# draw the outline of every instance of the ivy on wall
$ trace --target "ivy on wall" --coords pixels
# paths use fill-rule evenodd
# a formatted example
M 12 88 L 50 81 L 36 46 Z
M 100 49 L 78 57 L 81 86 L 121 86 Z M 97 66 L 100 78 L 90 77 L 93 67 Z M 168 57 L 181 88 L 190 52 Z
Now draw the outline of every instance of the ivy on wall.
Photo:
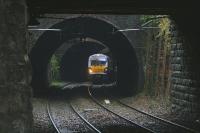
M 55 55 L 53 55 L 50 61 L 50 74 L 51 78 L 50 76 L 51 82 L 56 82 L 60 80 L 60 61 L 59 57 L 58 57 Z
M 146 57 L 144 61 L 145 71 L 145 86 L 144 90 L 145 94 L 152 96 L 160 97 L 161 96 L 168 96 L 169 94 L 169 85 L 170 69 L 169 65 L 170 55 L 170 42 L 171 38 L 170 33 L 170 19 L 165 15 L 141 15 L 141 26 L 150 27 L 154 27 L 154 28 L 146 30 L 145 31 L 146 36 L 144 38 L 143 43 L 144 41 L 145 51 Z

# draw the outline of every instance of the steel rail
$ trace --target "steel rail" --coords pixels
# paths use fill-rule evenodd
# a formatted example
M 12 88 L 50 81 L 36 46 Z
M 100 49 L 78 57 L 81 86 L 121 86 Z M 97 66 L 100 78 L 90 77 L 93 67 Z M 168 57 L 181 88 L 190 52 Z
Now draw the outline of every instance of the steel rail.
M 124 106 L 134 110 L 140 113 L 155 119 L 168 124 L 182 129 L 192 133 L 199 133 L 199 132 L 184 126 L 173 122 L 167 120 L 153 115 L 151 114 L 147 114 L 149 113 L 144 112 L 133 107 L 124 103 L 119 100 L 114 99 L 118 102 L 118 103 Z
M 70 105 L 73 110 L 85 123 L 93 130 L 98 133 L 101 133 L 101 131 L 100 131 L 90 123 L 79 113 L 78 113 L 72 104 L 70 102 Z
M 147 131 L 153 133 L 157 133 L 152 130 L 147 128 L 132 121 L 118 114 L 107 108 L 103 105 L 95 98 L 93 97 L 91 92 L 90 91 L 89 86 L 88 88 L 88 92 L 91 99 L 97 104 L 103 108 L 107 111 L 123 119 L 128 122 L 141 128 Z
M 52 124 L 53 124 L 54 128 L 56 129 L 57 133 L 61 133 L 59 129 L 55 123 L 55 122 L 51 114 L 50 107 L 49 106 L 49 102 L 47 102 L 46 106 L 47 112 Z

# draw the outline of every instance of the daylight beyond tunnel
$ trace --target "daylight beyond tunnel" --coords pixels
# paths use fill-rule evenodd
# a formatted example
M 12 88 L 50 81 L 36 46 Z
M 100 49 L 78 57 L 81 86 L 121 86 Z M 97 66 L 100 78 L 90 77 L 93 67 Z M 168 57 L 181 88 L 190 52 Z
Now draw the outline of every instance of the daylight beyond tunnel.
M 68 19 L 54 25 L 55 26 L 50 27 L 56 29 L 61 29 L 61 32 L 57 32 L 47 31 L 43 33 L 37 41 L 36 45 L 35 45 L 30 54 L 33 70 L 32 87 L 33 85 L 34 90 L 41 90 L 48 87 L 49 83 L 48 78 L 48 65 L 51 58 L 55 51 L 65 42 L 72 39 L 77 38 L 81 38 L 88 37 L 98 41 L 106 45 L 110 50 L 112 54 L 116 61 L 117 69 L 117 82 L 118 90 L 129 93 L 134 91 L 138 88 L 140 73 L 139 68 L 140 66 L 137 59 L 136 54 L 132 45 L 129 40 L 123 33 L 119 32 L 114 33 L 112 32 L 118 30 L 116 27 L 109 23 L 102 20 L 90 17 L 78 17 L 76 18 Z M 63 56 L 63 60 L 73 61 L 68 58 L 78 59 L 84 62 L 81 67 L 85 67 L 85 61 L 89 54 L 97 53 L 98 49 L 97 50 L 91 47 L 85 48 L 81 45 L 77 45 L 77 46 L 71 49 L 75 49 L 68 53 L 68 52 Z M 68 73 L 72 77 L 61 76 L 65 79 L 72 79 L 74 80 L 77 76 L 81 74 L 81 77 L 77 80 L 81 81 L 86 79 L 82 74 L 86 72 L 80 72 L 85 69 L 80 70 L 73 76 L 68 72 L 74 67 L 79 67 L 78 63 L 76 66 L 63 62 L 63 67 L 68 69 L 63 69 L 65 72 L 62 73 Z M 82 49 L 87 49 L 85 54 L 81 55 L 79 52 L 80 58 L 79 58 L 71 54 L 76 51 L 80 51 Z

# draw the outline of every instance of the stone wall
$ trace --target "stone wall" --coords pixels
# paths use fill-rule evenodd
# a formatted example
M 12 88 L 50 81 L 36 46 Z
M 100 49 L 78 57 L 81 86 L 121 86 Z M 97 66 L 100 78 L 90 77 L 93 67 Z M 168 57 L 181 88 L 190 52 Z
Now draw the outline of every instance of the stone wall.
M 32 117 L 32 108 L 30 100 L 31 96 L 31 88 L 29 87 L 30 77 L 30 66 L 28 62 L 26 36 L 26 6 L 24 0 L 1 0 L 0 3 L 0 106 L 0 133 L 31 133 Z
M 185 36 L 179 32 L 178 33 L 179 29 L 177 29 L 177 24 L 176 26 L 174 22 L 173 23 L 171 27 L 172 38 L 171 43 L 171 64 L 172 74 L 171 81 L 172 111 L 174 112 L 178 112 L 180 116 L 184 118 L 184 119 L 195 120 L 199 119 L 199 111 L 200 107 L 199 98 L 199 93 L 200 85 L 198 71 L 197 73 L 194 67 L 200 63 L 194 60 L 195 52 L 194 48 L 190 41 L 186 40 Z

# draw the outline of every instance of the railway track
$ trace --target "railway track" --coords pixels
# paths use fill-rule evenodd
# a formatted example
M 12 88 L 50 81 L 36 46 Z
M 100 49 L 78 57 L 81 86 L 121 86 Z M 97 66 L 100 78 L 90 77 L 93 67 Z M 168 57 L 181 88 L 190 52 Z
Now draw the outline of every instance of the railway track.
M 48 115 L 49 118 L 54 128 L 57 133 L 61 133 L 61 132 L 56 124 L 54 119 L 53 118 L 51 113 L 50 108 L 49 102 L 47 102 L 46 107 Z
M 102 132 L 95 127 L 81 115 L 75 108 L 72 104 L 71 102 L 70 105 L 73 110 L 84 122 L 88 125 L 90 129 L 97 133 L 101 133 Z
M 176 132 L 187 133 L 200 133 L 200 132 L 193 129 L 191 129 L 182 125 L 180 125 L 176 123 L 169 121 L 153 115 L 147 113 L 137 109 L 133 107 L 128 105 L 125 103 L 121 101 L 116 98 L 113 98 L 113 96 L 107 96 L 112 98 L 109 98 L 113 100 L 111 101 L 119 104 L 118 108 L 122 107 L 129 111 L 130 112 L 134 112 L 132 113 L 137 114 L 137 118 L 136 116 L 135 119 L 142 119 L 149 122 L 146 123 L 148 124 L 142 123 L 144 124 L 140 124 L 140 126 L 144 127 L 152 131 L 152 132 L 156 132 L 163 133 L 161 132 L 168 133 Z M 141 123 L 139 122 L 137 122 L 137 120 L 136 121 L 137 123 Z M 111 110 L 113 109 L 108 109 Z M 102 106 L 104 106 L 103 104 Z M 91 92 L 90 93 L 91 95 Z M 152 124 L 149 124 L 150 123 Z
M 168 126 L 165 128 L 167 129 L 171 129 L 169 130 L 173 131 L 175 130 L 180 132 L 183 133 L 199 133 L 199 132 L 189 128 L 182 125 L 180 125 L 178 124 L 164 119 L 150 114 L 137 109 L 138 108 L 135 108 L 119 100 L 116 100 L 117 102 L 123 106 L 131 109 L 136 112 L 141 113 L 141 115 L 146 116 L 144 117 L 149 117 L 151 119 L 155 119 L 153 120 L 159 124 L 163 123 Z
M 150 130 L 142 128 L 136 124 L 118 115 L 113 112 L 109 111 L 108 110 L 97 103 L 90 97 L 89 98 L 87 92 L 85 97 L 82 97 L 82 96 L 71 101 L 71 105 L 74 110 L 77 114 L 78 115 L 90 126 L 92 130 L 99 133 L 99 132 L 112 133 L 130 132 L 141 133 L 149 133 L 153 131 L 150 131 Z
M 145 132 L 157 133 L 155 132 L 164 133 L 168 132 L 170 133 L 174 132 L 189 133 L 199 133 L 199 132 L 184 126 L 166 120 L 152 115 L 145 112 L 139 110 L 135 108 L 130 106 L 123 102 L 117 99 L 112 97 L 112 104 L 108 105 L 107 105 L 100 100 L 94 97 L 88 86 L 88 93 L 90 98 L 90 102 L 91 100 L 96 104 L 100 106 L 100 107 L 116 116 L 133 125 L 138 128 L 136 129 L 141 131 L 138 132 Z M 92 124 L 82 115 L 81 114 L 71 102 L 69 105 L 74 114 L 76 114 L 76 116 L 84 122 L 88 129 L 87 131 L 99 133 L 101 133 L 101 131 L 96 127 Z M 59 133 L 63 133 L 67 131 L 66 130 L 64 131 L 57 125 L 59 125 L 56 120 L 58 118 L 53 118 L 51 111 L 51 108 L 49 102 L 47 102 L 46 107 L 48 115 L 49 118 L 55 130 L 55 132 Z M 122 111 L 121 115 L 120 112 L 116 111 L 117 108 L 119 109 L 123 108 L 125 111 Z M 114 102 L 116 103 L 118 103 L 113 106 L 115 106 L 117 105 L 118 107 L 112 107 Z M 130 118 L 134 115 L 137 116 L 134 118 Z M 126 113 L 126 110 L 128 112 L 130 113 Z M 129 115 L 124 115 L 124 114 L 128 114 Z M 128 116 L 132 116 L 130 117 L 126 117 Z M 143 122 L 141 125 L 141 121 Z M 73 131 L 76 132 L 78 131 Z
M 143 133 L 143 132 L 147 133 L 145 132 L 152 133 L 157 133 L 155 132 L 154 131 L 143 126 L 138 124 L 135 122 L 131 120 L 126 118 L 127 117 L 124 117 L 113 111 L 108 108 L 100 103 L 92 94 L 89 87 L 88 88 L 88 92 L 91 99 L 97 104 L 103 108 L 107 111 L 113 114 L 129 123 L 137 127 L 140 131 L 139 132 Z
M 58 121 L 55 120 L 59 118 L 54 118 L 51 111 L 50 103 L 48 102 L 47 101 L 46 107 L 49 119 L 50 119 L 52 125 L 55 130 L 56 133 L 70 133 L 81 132 L 79 131 L 72 131 L 68 129 L 65 128 L 64 130 L 62 129 L 60 129 L 62 128 L 58 126 Z M 88 128 L 86 132 L 93 132 L 102 133 L 96 129 L 95 131 L 95 127 L 93 127 L 89 122 L 88 123 L 86 119 L 84 119 L 84 117 L 79 114 L 75 109 L 72 104 L 69 104 L 69 106 L 70 108 L 77 117 L 86 124 L 85 127 Z M 83 132 L 85 131 L 80 131 Z

